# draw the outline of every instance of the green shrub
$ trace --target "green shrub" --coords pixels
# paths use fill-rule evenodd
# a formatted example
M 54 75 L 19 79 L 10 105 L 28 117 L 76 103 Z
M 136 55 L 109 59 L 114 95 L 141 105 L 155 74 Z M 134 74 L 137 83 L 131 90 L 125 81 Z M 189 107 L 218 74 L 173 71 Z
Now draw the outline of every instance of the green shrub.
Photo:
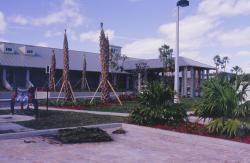
M 185 109 L 185 105 L 181 104 L 174 104 L 170 106 L 169 107 L 164 109 L 163 112 L 164 122 L 177 124 L 188 120 L 187 117 L 187 113 Z
M 247 81 L 243 82 L 239 80 L 233 82 L 227 78 L 217 76 L 217 77 L 213 78 L 209 80 L 204 83 L 204 95 L 200 102 L 195 105 L 195 113 L 200 117 L 204 119 L 209 118 L 213 119 L 206 127 L 207 131 L 211 133 L 219 134 L 223 134 L 231 137 L 235 136 L 242 135 L 247 132 L 246 121 L 250 106 L 250 102 L 245 100 L 247 88 L 250 85 Z
M 151 125 L 169 123 L 179 123 L 184 121 L 184 120 L 187 116 L 186 111 L 184 107 L 184 105 L 178 104 L 173 104 L 173 97 L 174 95 L 172 90 L 168 88 L 165 87 L 163 83 L 158 82 L 154 82 L 148 84 L 139 96 L 139 106 L 137 107 L 131 112 L 130 117 L 131 121 L 134 123 L 142 125 Z
M 131 112 L 130 117 L 131 121 L 134 123 L 141 125 L 152 125 L 162 123 L 162 110 L 160 109 L 154 109 L 147 107 L 137 107 Z
M 159 109 L 163 106 L 167 106 L 173 104 L 173 100 L 174 94 L 173 90 L 172 90 L 164 85 L 162 82 L 151 82 L 153 83 L 148 83 L 147 85 L 139 95 L 139 104 L 142 106 L 151 107 L 149 108 Z
M 80 128 L 70 129 L 63 129 L 58 131 L 57 139 L 58 138 L 62 143 L 69 144 L 76 143 L 93 142 L 101 142 L 112 141 L 112 138 L 104 131 L 98 128 L 90 128 L 78 127 Z

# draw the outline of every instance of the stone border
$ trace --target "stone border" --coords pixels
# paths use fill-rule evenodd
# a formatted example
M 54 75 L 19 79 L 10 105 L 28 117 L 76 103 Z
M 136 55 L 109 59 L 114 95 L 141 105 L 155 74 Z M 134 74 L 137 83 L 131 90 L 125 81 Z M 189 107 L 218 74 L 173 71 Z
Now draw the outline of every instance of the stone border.
M 56 135 L 58 131 L 58 130 L 62 129 L 71 128 L 84 127 L 89 128 L 93 128 L 95 127 L 103 129 L 115 128 L 119 128 L 122 127 L 122 123 L 110 123 L 108 124 L 101 124 L 93 125 L 81 126 L 73 127 L 59 128 L 51 129 L 39 130 L 23 132 L 15 133 L 0 134 L 0 140 L 12 139 L 16 139 L 28 137 L 32 137 L 46 135 Z

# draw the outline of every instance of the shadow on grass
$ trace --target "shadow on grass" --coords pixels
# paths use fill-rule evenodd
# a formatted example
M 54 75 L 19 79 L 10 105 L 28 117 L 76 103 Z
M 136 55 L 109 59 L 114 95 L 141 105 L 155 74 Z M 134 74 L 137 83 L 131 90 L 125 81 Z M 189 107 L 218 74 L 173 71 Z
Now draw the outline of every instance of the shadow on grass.
M 39 113 L 40 114 L 39 119 L 35 120 L 19 122 L 15 122 L 18 124 L 22 125 L 22 126 L 34 129 L 45 129 L 56 128 L 71 127 L 89 125 L 97 124 L 112 123 L 116 123 L 127 122 L 127 118 L 126 117 L 122 117 L 105 115 L 99 115 L 84 113 L 71 112 L 55 111 L 50 111 L 40 110 Z M 33 115 L 33 111 L 25 111 L 24 114 L 27 115 Z

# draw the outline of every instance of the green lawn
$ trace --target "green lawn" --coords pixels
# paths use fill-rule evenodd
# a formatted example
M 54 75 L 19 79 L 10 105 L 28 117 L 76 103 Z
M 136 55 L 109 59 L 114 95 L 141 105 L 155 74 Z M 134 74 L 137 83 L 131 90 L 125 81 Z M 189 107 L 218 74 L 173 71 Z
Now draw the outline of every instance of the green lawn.
M 124 102 L 122 106 L 118 104 L 117 105 L 109 106 L 102 106 L 92 107 L 84 109 L 85 110 L 97 111 L 112 112 L 126 113 L 130 113 L 136 106 L 139 103 L 136 101 L 127 101 L 129 102 Z
M 0 115 L 10 114 L 10 110 L 0 110 Z
M 21 122 L 16 122 L 16 123 L 24 126 L 29 128 L 38 129 L 60 128 L 66 127 L 81 126 L 86 125 L 99 124 L 117 122 L 127 122 L 127 118 L 123 117 L 113 116 L 103 115 L 99 115 L 83 113 L 70 112 L 56 111 L 50 111 L 40 110 L 40 117 L 38 120 L 34 120 Z M 25 115 L 30 115 L 33 114 L 29 111 L 25 111 Z

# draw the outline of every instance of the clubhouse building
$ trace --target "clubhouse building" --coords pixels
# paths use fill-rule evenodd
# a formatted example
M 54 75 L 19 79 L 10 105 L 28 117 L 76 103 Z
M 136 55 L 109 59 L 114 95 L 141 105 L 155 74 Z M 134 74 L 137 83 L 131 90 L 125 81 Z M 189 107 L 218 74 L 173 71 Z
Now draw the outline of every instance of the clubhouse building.
M 0 42 L 0 88 L 3 90 L 13 90 L 13 88 L 27 88 L 31 86 L 34 86 L 41 90 L 45 88 L 48 81 L 48 78 L 45 72 L 46 65 L 50 65 L 51 61 L 52 49 L 55 49 L 56 61 L 56 85 L 60 89 L 63 64 L 63 53 L 62 49 L 20 44 L 4 42 Z M 110 78 L 117 91 L 138 91 L 146 81 L 160 80 L 163 74 L 163 64 L 160 59 L 143 59 L 131 58 L 127 57 L 122 64 L 123 70 L 112 70 L 110 67 Z M 214 67 L 185 57 L 179 57 L 179 69 L 180 73 L 179 78 L 179 88 L 182 96 L 188 96 L 192 97 L 196 96 L 200 96 L 202 92 L 201 87 L 203 81 L 209 78 L 209 71 L 215 69 Z M 81 51 L 69 50 L 70 70 L 70 81 L 74 90 L 80 90 L 80 81 L 82 72 L 83 60 L 83 56 L 86 56 L 87 70 L 86 75 L 89 86 L 92 92 L 96 89 L 100 81 L 101 67 L 99 55 L 98 53 L 85 52 Z M 111 51 L 121 56 L 121 47 L 110 45 Z M 143 64 L 146 68 L 142 71 L 138 71 L 138 65 Z

